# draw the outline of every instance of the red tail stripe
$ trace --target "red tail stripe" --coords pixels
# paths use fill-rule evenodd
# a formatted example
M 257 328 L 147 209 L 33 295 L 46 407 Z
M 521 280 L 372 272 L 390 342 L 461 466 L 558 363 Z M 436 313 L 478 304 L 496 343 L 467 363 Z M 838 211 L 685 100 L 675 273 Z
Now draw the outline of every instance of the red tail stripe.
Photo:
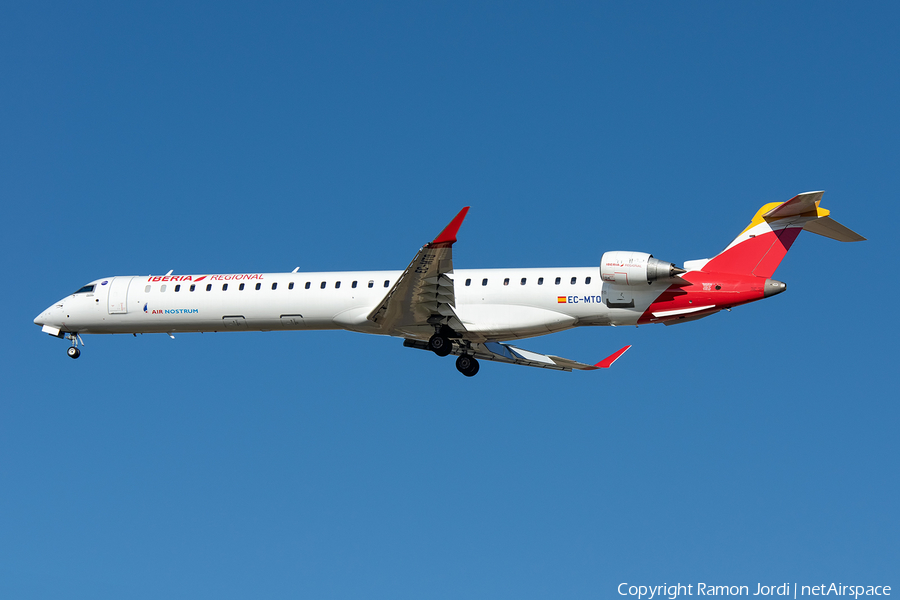
M 743 241 L 723 252 L 712 259 L 703 267 L 703 271 L 710 272 L 749 275 L 766 278 L 771 277 L 802 229 L 802 227 L 791 227 L 772 232 L 768 232 Z

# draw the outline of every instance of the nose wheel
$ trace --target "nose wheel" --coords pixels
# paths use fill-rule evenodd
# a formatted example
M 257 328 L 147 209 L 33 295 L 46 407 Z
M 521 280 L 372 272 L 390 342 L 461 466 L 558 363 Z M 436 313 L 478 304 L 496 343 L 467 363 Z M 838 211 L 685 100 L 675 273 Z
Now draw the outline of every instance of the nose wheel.
M 468 377 L 471 377 L 478 373 L 479 369 L 479 363 L 475 358 L 466 354 L 462 354 L 457 358 L 456 365 L 459 372 Z
M 73 346 L 71 346 L 66 351 L 68 356 L 74 359 L 77 359 L 80 355 L 80 351 L 77 347 Z

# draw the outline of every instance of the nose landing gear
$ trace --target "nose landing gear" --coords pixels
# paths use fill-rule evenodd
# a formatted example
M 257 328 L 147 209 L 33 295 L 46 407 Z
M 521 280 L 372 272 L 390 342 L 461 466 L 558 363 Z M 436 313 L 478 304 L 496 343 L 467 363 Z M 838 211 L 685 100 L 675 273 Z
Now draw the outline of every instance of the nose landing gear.
M 84 347 L 84 342 L 77 333 L 70 333 L 65 335 L 65 339 L 71 340 L 72 344 L 66 351 L 67 355 L 72 359 L 76 359 L 80 356 L 81 352 L 77 346 L 79 342 Z

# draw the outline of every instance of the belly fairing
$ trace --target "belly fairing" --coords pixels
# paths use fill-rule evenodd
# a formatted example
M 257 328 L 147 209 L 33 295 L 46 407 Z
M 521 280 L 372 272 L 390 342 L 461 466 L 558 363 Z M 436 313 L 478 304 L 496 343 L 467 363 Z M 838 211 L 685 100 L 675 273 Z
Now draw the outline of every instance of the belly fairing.
M 484 335 L 488 338 L 509 339 L 516 337 L 530 337 L 567 329 L 574 326 L 577 318 L 558 312 L 541 308 L 526 306 L 489 304 L 491 305 L 466 305 L 457 307 L 457 314 L 468 332 Z

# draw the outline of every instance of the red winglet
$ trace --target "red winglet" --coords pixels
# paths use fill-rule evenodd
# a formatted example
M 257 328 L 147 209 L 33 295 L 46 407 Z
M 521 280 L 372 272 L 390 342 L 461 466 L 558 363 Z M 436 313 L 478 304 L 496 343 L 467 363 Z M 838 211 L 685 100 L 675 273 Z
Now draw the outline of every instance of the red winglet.
M 462 209 L 444 229 L 433 241 L 432 245 L 442 244 L 451 245 L 456 242 L 456 235 L 469 209 L 468 205 Z
M 595 367 L 600 368 L 608 368 L 629 349 L 633 346 L 628 345 L 609 356 L 596 364 Z

